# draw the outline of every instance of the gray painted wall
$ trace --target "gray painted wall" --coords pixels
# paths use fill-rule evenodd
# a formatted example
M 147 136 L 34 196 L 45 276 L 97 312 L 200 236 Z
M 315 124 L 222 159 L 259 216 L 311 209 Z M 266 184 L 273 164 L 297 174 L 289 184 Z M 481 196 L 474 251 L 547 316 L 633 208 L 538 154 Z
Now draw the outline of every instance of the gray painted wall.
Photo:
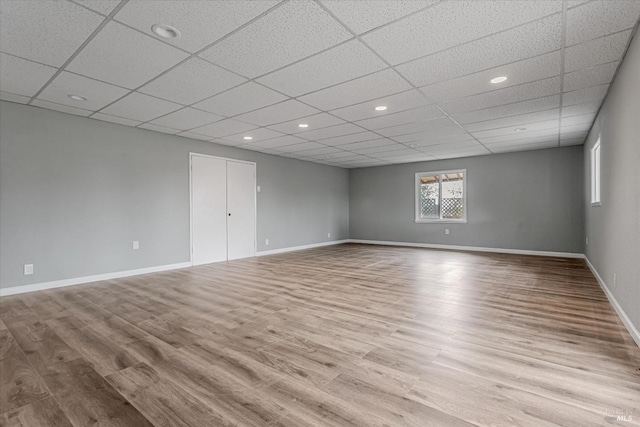
M 583 157 L 582 146 L 543 150 L 359 169 L 352 170 L 350 184 L 350 238 L 389 241 L 564 252 L 583 253 L 584 245 L 583 181 Z M 414 185 L 415 173 L 467 168 L 467 223 L 427 224 L 414 222 Z M 445 227 L 450 229 L 450 235 L 444 235 Z
M 586 236 L 590 239 L 586 249 L 586 255 L 618 302 L 637 329 L 640 329 L 640 36 L 636 33 L 614 82 L 590 132 L 584 147 L 584 184 L 586 189 L 584 203 L 586 215 Z M 590 149 L 601 134 L 601 206 L 590 206 Z M 617 276 L 617 285 L 613 281 L 614 272 Z
M 188 163 L 189 151 L 256 162 L 258 183 L 262 191 L 258 194 L 257 217 L 258 250 L 268 250 L 348 238 L 349 170 L 290 159 L 83 118 L 28 106 L 1 102 L 0 111 L 0 288 L 171 264 L 189 261 L 189 182 Z M 23 264 L 34 263 L 35 275 L 23 276 Z M 132 251 L 132 240 L 140 240 L 140 250 Z M 270 246 L 264 246 L 266 237 L 270 239 Z

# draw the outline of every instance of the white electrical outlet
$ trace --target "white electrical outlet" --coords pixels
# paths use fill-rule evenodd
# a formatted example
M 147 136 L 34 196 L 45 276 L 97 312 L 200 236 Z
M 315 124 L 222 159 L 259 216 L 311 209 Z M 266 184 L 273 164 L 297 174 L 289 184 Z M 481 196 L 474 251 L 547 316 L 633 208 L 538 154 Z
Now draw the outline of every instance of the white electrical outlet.
M 267 239 L 269 238 L 265 239 L 265 245 L 268 246 L 269 244 L 269 239 Z
M 132 244 L 133 250 L 139 250 L 139 241 L 133 241 L 133 246 Z
M 331 238 L 331 233 L 329 232 L 327 236 L 329 237 L 327 238 Z
M 450 230 L 448 229 L 449 228 L 445 229 L 445 234 L 448 235 L 450 234 Z
M 25 264 L 24 267 L 24 275 L 33 275 L 34 271 L 34 265 L 32 264 Z

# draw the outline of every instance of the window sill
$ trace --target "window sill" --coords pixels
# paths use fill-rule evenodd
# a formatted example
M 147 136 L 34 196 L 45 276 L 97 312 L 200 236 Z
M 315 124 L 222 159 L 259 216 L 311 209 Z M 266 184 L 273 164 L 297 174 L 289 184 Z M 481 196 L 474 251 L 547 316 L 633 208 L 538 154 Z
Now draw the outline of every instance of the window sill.
M 414 222 L 417 223 L 467 223 L 467 219 L 415 219 Z

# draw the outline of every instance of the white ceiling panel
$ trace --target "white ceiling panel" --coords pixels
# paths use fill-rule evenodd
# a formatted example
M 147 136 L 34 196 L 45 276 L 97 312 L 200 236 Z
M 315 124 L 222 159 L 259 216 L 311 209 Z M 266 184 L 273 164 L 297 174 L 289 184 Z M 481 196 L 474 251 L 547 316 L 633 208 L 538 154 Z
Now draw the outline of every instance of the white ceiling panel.
M 323 0 L 322 3 L 341 21 L 357 34 L 360 34 L 401 18 L 435 3 L 439 0 L 416 0 L 410 1 L 388 0 L 383 1 L 375 0 Z M 366 13 L 362 12 L 366 9 Z
M 210 136 L 200 134 L 192 132 L 182 132 L 177 135 L 180 136 L 193 139 L 207 141 L 211 141 L 213 138 Z
M 46 88 L 37 98 L 40 99 L 79 108 L 95 111 L 100 109 L 129 93 L 129 90 L 78 75 L 62 71 Z M 77 101 L 69 98 L 69 95 L 79 95 L 88 98 L 84 101 Z
M 129 126 L 135 127 L 143 123 L 142 122 L 128 119 L 109 115 L 102 113 L 94 113 L 90 118 L 94 119 Z
M 335 45 L 352 37 L 350 33 L 336 21 L 317 4 L 310 0 L 299 0 L 287 3 L 239 31 L 221 41 L 199 55 L 234 72 L 253 78 L 275 70 Z
M 256 129 L 243 131 L 239 133 L 231 135 L 225 136 L 224 139 L 230 141 L 236 141 L 240 143 L 249 144 L 253 144 L 256 142 L 285 136 L 284 134 L 265 128 L 258 128 Z M 251 137 L 253 140 L 245 140 L 244 137 Z
M 29 102 L 31 98 L 29 97 L 25 97 L 25 96 L 12 93 L 3 91 L 0 91 L 0 100 L 17 103 L 24 104 L 28 103 Z
M 415 148 L 419 150 L 427 149 L 427 147 L 434 145 L 441 145 L 458 146 L 456 145 L 472 146 L 479 143 L 469 134 L 448 135 L 434 134 L 428 135 L 424 138 L 405 143 L 407 146 Z M 395 139 L 405 138 L 404 137 L 394 138 Z
M 293 134 L 326 127 L 344 123 L 345 121 L 326 113 L 322 113 L 293 120 L 269 126 L 267 126 L 271 129 L 288 134 Z M 301 128 L 297 125 L 301 123 L 308 124 L 309 128 Z
M 296 100 L 291 99 L 286 101 L 234 117 L 236 119 L 260 126 L 265 126 L 285 121 L 289 119 L 295 119 L 301 117 L 305 117 L 319 113 L 319 110 L 304 104 Z
M 615 34 L 565 48 L 565 72 L 569 72 L 602 64 L 620 60 L 626 48 L 631 32 L 632 31 L 626 31 Z
M 416 122 L 397 126 L 393 126 L 376 130 L 376 132 L 387 137 L 392 137 L 412 133 L 429 131 L 437 129 L 456 127 L 462 131 L 456 124 L 447 117 L 444 117 L 423 122 Z
M 595 113 L 599 110 L 601 103 L 599 100 L 584 103 L 567 106 L 562 107 L 562 117 L 568 117 L 593 113 Z
M 144 129 L 151 130 L 162 133 L 172 134 L 176 134 L 180 132 L 180 130 L 165 127 L 156 125 L 150 123 L 146 123 L 139 126 L 137 127 Z
M 609 85 L 605 84 L 603 85 L 594 86 L 574 91 L 568 92 L 564 92 L 562 100 L 563 106 L 569 106 L 573 105 L 580 104 L 592 101 L 601 101 L 605 96 L 607 92 Z
M 596 113 L 587 114 L 568 117 L 563 117 L 562 120 L 563 130 L 566 126 L 568 128 L 575 125 L 579 125 L 586 124 L 590 126 L 593 122 L 596 116 Z
M 211 142 L 222 145 L 237 147 L 244 145 L 244 140 L 243 142 L 233 141 L 222 138 L 215 138 L 210 141 Z
M 317 157 L 315 158 L 325 157 L 329 154 L 333 154 L 338 153 L 344 151 L 334 147 L 323 147 L 309 150 L 300 151 L 299 154 L 304 157 Z
M 504 105 L 466 113 L 456 114 L 452 116 L 458 123 L 464 124 L 496 119 L 524 114 L 534 112 L 560 107 L 560 95 L 554 95 L 521 102 L 512 104 Z
M 192 132 L 218 138 L 223 137 L 255 129 L 256 126 L 231 119 L 227 119 L 210 124 L 193 129 Z
M 187 54 L 152 38 L 141 34 L 120 24 L 110 21 L 105 27 L 74 59 L 68 66 L 69 70 L 82 75 L 124 87 L 132 89 L 137 87 L 186 58 Z
M 434 155 L 434 158 L 439 160 L 446 159 L 450 159 L 468 157 L 475 156 L 488 155 L 492 153 L 489 150 L 481 146 L 479 148 L 471 150 L 449 152 L 445 152 Z
M 195 104 L 194 107 L 200 109 L 216 114 L 229 117 L 244 113 L 283 101 L 288 98 L 287 97 L 263 86 L 251 81 Z
M 354 150 L 356 153 L 369 155 L 373 157 L 379 158 L 384 155 L 381 153 L 386 153 L 387 156 L 397 155 L 401 155 L 409 153 L 419 153 L 415 150 L 407 147 L 401 144 L 397 143 L 393 143 L 388 145 L 375 147 L 366 148 Z
M 425 95 L 414 89 L 407 91 L 365 102 L 341 108 L 331 111 L 331 113 L 348 121 L 356 121 L 368 118 L 378 117 L 431 104 L 433 103 L 424 96 Z M 388 107 L 386 111 L 376 111 L 375 107 L 379 105 L 384 105 Z
M 274 148 L 291 145 L 304 143 L 309 142 L 304 139 L 289 135 L 281 137 L 265 140 L 253 142 L 252 145 L 254 145 L 266 148 Z
M 459 0 L 454 2 L 442 2 L 426 10 L 389 25 L 363 36 L 363 40 L 392 64 L 398 64 L 437 52 L 529 22 L 560 11 L 562 7 L 561 2 L 545 1 L 500 1 L 484 2 Z M 464 28 L 464 31 L 450 31 L 452 28 Z
M 56 68 L 51 67 L 5 54 L 0 53 L 0 90 L 20 95 L 31 97 L 37 93 L 42 87 L 56 72 Z
M 317 140 L 325 145 L 332 146 L 342 146 L 348 144 L 365 141 L 372 140 L 378 138 L 384 138 L 379 135 L 373 132 L 365 131 L 366 132 L 361 132 L 347 135 Z
M 423 152 L 436 153 L 458 151 L 464 151 L 481 147 L 480 143 L 473 139 L 468 140 L 455 142 L 449 142 L 437 144 L 432 144 L 423 146 L 419 146 L 412 144 L 408 145 L 414 148 L 419 151 Z
M 353 79 L 388 67 L 385 63 L 359 41 L 354 39 L 316 55 L 258 79 L 258 81 L 274 89 L 291 96 L 298 96 Z M 299 76 L 306 76 L 300 79 Z
M 11 1 L 3 0 L 0 7 L 0 50 L 27 59 L 58 67 L 64 64 L 103 21 L 103 17 L 71 2 L 50 0 L 26 1 L 15 0 Z
M 406 143 L 414 143 L 417 145 L 431 145 L 437 143 L 441 143 L 447 140 L 454 138 L 466 139 L 471 138 L 464 130 L 457 126 L 452 126 L 448 127 L 445 127 L 418 132 L 394 136 L 390 138 L 397 142 Z
M 547 18 L 500 33 L 401 65 L 395 68 L 417 86 L 425 86 L 440 81 L 445 80 L 496 67 L 560 49 L 561 45 L 561 18 L 558 14 Z
M 194 57 L 175 68 L 146 85 L 138 91 L 185 105 L 190 105 L 204 99 L 246 82 L 244 78 L 225 70 L 199 58 Z
M 200 110 L 187 107 L 156 119 L 151 122 L 151 124 L 167 127 L 175 129 L 186 130 L 192 129 L 198 127 L 224 119 L 225 118 Z
M 567 11 L 567 29 L 566 42 L 568 46 L 590 40 L 624 30 L 632 28 L 636 23 L 640 14 L 640 1 L 604 1 L 600 0 L 590 2 Z
M 195 53 L 253 19 L 278 3 L 277 1 L 190 1 L 149 1 L 131 0 L 116 14 L 115 19 L 131 26 L 147 34 L 152 34 L 151 27 L 155 24 L 162 24 L 171 25 L 181 32 L 181 37 L 167 40 L 167 42 L 190 52 Z
M 470 132 L 475 132 L 506 127 L 516 127 L 532 123 L 557 119 L 560 115 L 560 111 L 559 108 L 558 108 L 530 113 L 502 118 L 466 124 L 464 126 L 465 129 Z
M 110 14 L 121 1 L 122 0 L 72 0 L 78 4 L 84 6 L 92 10 L 101 14 L 106 15 Z
M 393 126 L 397 126 L 410 123 L 431 121 L 433 119 L 443 117 L 444 113 L 434 105 L 431 105 L 422 107 L 397 113 L 382 115 L 378 117 L 371 118 L 354 122 L 358 125 L 370 130 L 374 130 Z
M 479 141 L 490 148 L 495 145 L 506 145 L 511 144 L 515 145 L 521 143 L 522 140 L 524 144 L 528 141 L 546 141 L 555 138 L 557 143 L 558 133 L 558 127 L 534 131 L 527 131 L 515 133 L 508 135 L 504 135 L 482 138 Z
M 299 99 L 304 102 L 322 110 L 330 110 L 383 97 L 410 89 L 410 85 L 395 72 L 391 69 L 386 69 L 367 76 L 356 79 L 300 97 Z
M 571 138 L 565 139 L 561 138 L 560 142 L 560 146 L 566 146 L 581 145 L 585 142 L 585 138 L 579 137 L 575 138 Z
M 341 149 L 349 151 L 353 151 L 361 149 L 371 148 L 395 144 L 395 141 L 385 138 L 379 138 L 377 139 L 369 140 L 341 145 L 340 146 Z
M 31 103 L 31 105 L 39 107 L 53 110 L 75 115 L 86 117 L 90 115 L 93 111 L 73 107 L 65 105 L 37 99 Z
M 544 79 L 561 74 L 561 56 L 560 51 L 550 53 L 509 64 L 457 78 L 440 82 L 419 88 L 432 101 L 437 102 L 479 94 Z M 491 79 L 500 76 L 504 76 L 508 78 L 505 82 L 498 84 L 489 83 Z
M 565 74 L 563 87 L 564 91 L 570 91 L 582 89 L 587 87 L 610 83 L 618 66 L 619 61 L 609 63 L 600 65 Z
M 520 132 L 515 129 L 526 129 L 526 131 L 533 131 L 551 129 L 557 130 L 560 124 L 560 120 L 556 116 L 556 119 L 527 124 L 526 126 L 519 127 L 509 126 L 501 128 L 482 131 L 472 133 L 473 137 L 482 140 L 489 137 L 505 135 L 513 135 Z
M 180 105 L 139 93 L 133 92 L 120 100 L 112 104 L 101 111 L 103 113 L 115 116 L 146 122 L 181 108 Z
M 358 133 L 365 131 L 362 128 L 350 123 L 345 123 L 339 125 L 298 133 L 297 136 L 310 140 L 317 140 Z
M 511 152 L 536 150 L 550 148 L 554 148 L 558 146 L 557 141 L 550 140 L 548 141 L 543 141 L 533 142 L 525 144 L 504 146 L 499 146 L 491 148 L 492 153 L 500 153 Z
M 285 146 L 275 147 L 274 150 L 282 152 L 292 153 L 296 152 L 300 156 L 299 152 L 313 149 L 324 148 L 324 145 L 314 142 L 305 142 L 298 144 Z

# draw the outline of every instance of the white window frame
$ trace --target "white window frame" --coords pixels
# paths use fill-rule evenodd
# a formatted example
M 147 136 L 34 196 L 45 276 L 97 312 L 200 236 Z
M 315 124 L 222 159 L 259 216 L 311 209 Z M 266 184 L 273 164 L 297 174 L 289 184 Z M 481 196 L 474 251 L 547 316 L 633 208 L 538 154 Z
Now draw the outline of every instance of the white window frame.
M 466 169 L 458 169 L 456 170 L 433 171 L 423 172 L 419 172 L 415 174 L 415 185 L 414 189 L 415 197 L 415 223 L 467 223 L 467 182 L 468 178 Z M 420 206 L 420 178 L 423 176 L 430 176 L 446 174 L 452 174 L 455 173 L 463 173 L 463 218 L 457 219 L 448 218 L 442 219 L 443 218 L 438 219 L 422 218 L 420 216 L 421 211 Z M 440 188 L 439 197 L 443 194 L 441 188 Z M 442 181 L 440 178 L 440 186 L 442 185 Z
M 590 184 L 591 206 L 601 206 L 601 140 L 600 135 L 590 150 Z

